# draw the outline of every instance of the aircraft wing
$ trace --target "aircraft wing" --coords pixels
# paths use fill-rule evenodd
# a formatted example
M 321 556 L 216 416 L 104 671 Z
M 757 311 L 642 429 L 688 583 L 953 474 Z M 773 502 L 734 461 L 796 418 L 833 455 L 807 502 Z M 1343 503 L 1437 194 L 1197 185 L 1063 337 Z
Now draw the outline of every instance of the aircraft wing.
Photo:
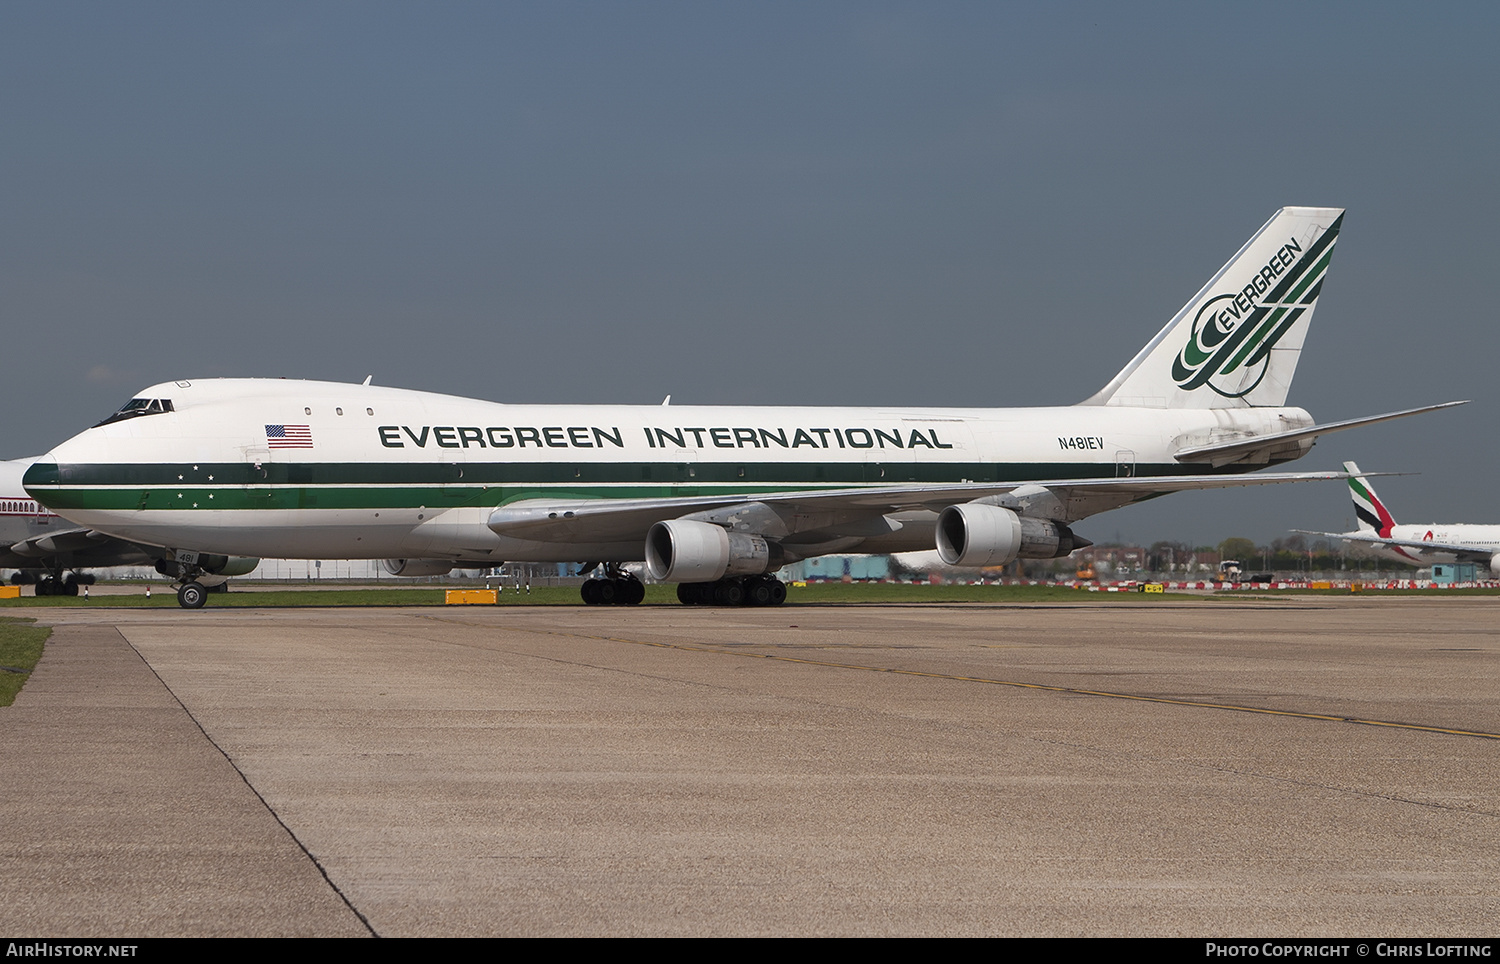
M 144 547 L 88 528 L 80 527 L 52 532 L 25 539 L 7 547 L 0 547 L 0 566 L 7 568 L 32 568 L 58 562 L 68 566 L 103 567 L 125 565 L 149 565 L 162 554 L 160 549 Z
M 1472 546 L 1462 546 L 1430 541 L 1385 538 L 1373 533 L 1333 533 L 1299 529 L 1294 531 L 1305 534 L 1316 535 L 1340 539 L 1346 542 L 1368 544 L 1375 547 L 1394 547 L 1455 555 L 1460 561 L 1488 564 L 1496 550 Z
M 1468 404 L 1466 399 L 1377 415 L 1316 425 L 1307 428 L 1219 443 L 1185 448 L 1176 452 L 1174 457 L 1178 462 L 1198 463 L 1202 462 L 1223 465 L 1262 451 L 1268 452 L 1280 446 L 1348 429 L 1406 417 L 1416 414 Z
M 853 535 L 874 535 L 883 530 L 880 516 L 914 510 L 938 511 L 950 505 L 987 498 L 1017 509 L 1034 508 L 1053 521 L 1072 522 L 1108 510 L 1173 492 L 1294 482 L 1348 479 L 1346 471 L 1321 472 L 1109 478 L 988 483 L 873 485 L 867 487 L 636 499 L 522 500 L 495 509 L 489 516 L 488 527 L 499 535 L 548 542 L 594 542 L 643 538 L 653 523 L 689 516 L 719 520 L 726 509 L 742 515 L 762 534 L 773 537 L 811 530 L 838 530 Z
M 74 528 L 49 533 L 45 535 L 23 540 L 11 546 L 10 551 L 20 556 L 39 557 L 79 549 L 96 547 L 99 543 L 107 541 L 111 538 L 88 528 Z

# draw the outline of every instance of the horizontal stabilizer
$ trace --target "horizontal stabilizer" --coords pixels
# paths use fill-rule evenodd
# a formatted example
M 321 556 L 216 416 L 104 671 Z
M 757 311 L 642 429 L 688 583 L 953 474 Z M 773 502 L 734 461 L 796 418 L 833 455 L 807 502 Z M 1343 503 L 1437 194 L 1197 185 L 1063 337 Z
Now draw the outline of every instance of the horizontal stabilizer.
M 1463 400 L 1313 426 L 1307 428 L 1221 443 L 1189 447 L 1176 452 L 1174 457 L 1178 462 L 1225 464 L 1290 443 L 1350 429 L 1418 414 L 1467 404 L 1468 400 Z

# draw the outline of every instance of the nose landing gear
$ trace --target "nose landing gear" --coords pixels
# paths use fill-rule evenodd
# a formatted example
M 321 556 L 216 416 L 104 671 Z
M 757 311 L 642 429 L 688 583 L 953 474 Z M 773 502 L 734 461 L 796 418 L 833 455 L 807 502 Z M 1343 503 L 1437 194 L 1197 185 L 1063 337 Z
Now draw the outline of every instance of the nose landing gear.
M 212 591 L 224 591 L 223 577 L 210 573 L 198 565 L 198 553 L 179 551 L 174 559 L 158 560 L 155 567 L 158 572 L 171 578 L 177 583 L 177 600 L 182 609 L 199 609 L 204 607 L 208 593 Z
M 207 589 L 201 584 L 195 581 L 188 581 L 178 587 L 177 594 L 179 605 L 185 609 L 195 609 L 202 608 L 206 601 Z

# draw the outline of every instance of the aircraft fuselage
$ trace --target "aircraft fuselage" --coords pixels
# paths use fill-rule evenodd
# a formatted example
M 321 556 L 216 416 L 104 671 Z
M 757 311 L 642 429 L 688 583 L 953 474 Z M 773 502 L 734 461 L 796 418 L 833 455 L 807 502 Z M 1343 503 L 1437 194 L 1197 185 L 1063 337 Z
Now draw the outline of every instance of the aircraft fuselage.
M 377 386 L 282 380 L 228 379 L 167 383 L 141 394 L 171 399 L 170 410 L 102 424 L 57 447 L 26 483 L 46 503 L 79 525 L 142 542 L 236 555 L 339 558 L 449 555 L 475 561 L 635 560 L 641 557 L 640 537 L 562 544 L 500 536 L 486 525 L 492 509 L 525 500 L 649 498 L 889 486 L 899 484 L 1021 481 L 1244 472 L 1297 457 L 1311 442 L 1293 444 L 1285 457 L 1220 467 L 1176 462 L 1172 454 L 1181 448 L 1307 427 L 1313 419 L 1298 408 L 1142 409 L 1101 405 L 1008 409 L 510 405 Z M 898 531 L 856 539 L 863 551 L 902 551 L 932 547 L 931 521 L 911 520 Z

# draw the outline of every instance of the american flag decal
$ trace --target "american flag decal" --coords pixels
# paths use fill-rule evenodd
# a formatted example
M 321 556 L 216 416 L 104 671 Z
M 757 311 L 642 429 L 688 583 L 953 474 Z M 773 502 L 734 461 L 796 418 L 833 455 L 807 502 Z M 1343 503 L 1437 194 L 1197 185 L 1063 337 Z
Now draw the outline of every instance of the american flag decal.
M 269 449 L 294 448 L 313 448 L 313 440 L 310 425 L 269 425 L 265 426 Z

